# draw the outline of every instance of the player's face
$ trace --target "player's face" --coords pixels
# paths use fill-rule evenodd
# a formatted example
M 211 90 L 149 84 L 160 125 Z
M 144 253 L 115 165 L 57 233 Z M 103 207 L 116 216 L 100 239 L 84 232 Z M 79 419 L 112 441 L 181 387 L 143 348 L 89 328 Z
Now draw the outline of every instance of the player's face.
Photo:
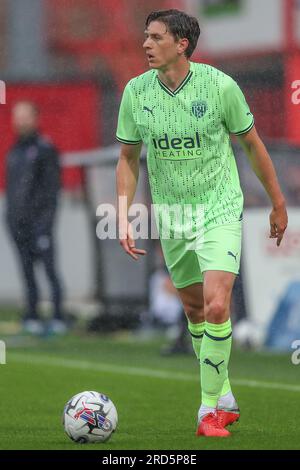
M 149 67 L 157 69 L 162 69 L 171 64 L 176 62 L 182 53 L 183 55 L 186 39 L 180 39 L 177 43 L 174 37 L 168 30 L 164 23 L 158 21 L 154 21 L 150 23 L 145 31 L 145 40 L 143 45 L 148 59 Z
M 30 104 L 26 103 L 19 103 L 14 106 L 12 113 L 12 123 L 15 130 L 18 134 L 23 135 L 29 134 L 33 132 L 37 129 L 37 113 Z

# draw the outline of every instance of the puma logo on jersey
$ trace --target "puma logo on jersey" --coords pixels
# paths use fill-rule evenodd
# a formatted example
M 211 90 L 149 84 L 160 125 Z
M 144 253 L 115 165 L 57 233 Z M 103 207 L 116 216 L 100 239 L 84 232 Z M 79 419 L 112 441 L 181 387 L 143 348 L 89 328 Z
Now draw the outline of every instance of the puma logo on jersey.
M 146 111 L 152 114 L 153 116 L 153 109 L 156 107 L 154 106 L 151 110 L 149 107 L 145 106 L 143 107 L 143 111 Z
M 215 368 L 218 374 L 220 374 L 219 370 L 219 366 L 223 363 L 224 363 L 224 360 L 217 364 L 211 363 L 213 362 L 209 360 L 211 359 L 206 358 L 203 362 L 205 362 L 203 363 L 209 365 L 214 368 Z
M 231 251 L 228 251 L 227 255 L 228 253 L 228 255 L 233 257 L 237 263 L 237 261 L 238 251 L 235 256 Z

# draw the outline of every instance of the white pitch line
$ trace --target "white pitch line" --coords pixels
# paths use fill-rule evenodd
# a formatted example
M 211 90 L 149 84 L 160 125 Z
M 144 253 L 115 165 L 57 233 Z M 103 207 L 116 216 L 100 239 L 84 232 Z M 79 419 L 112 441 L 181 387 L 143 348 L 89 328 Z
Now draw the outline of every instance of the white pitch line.
M 10 359 L 27 364 L 33 364 L 58 367 L 73 369 L 77 369 L 121 374 L 173 380 L 198 382 L 200 377 L 196 374 L 189 374 L 174 372 L 167 370 L 156 370 L 145 368 L 137 367 L 119 366 L 111 364 L 97 363 L 56 357 L 42 356 L 38 357 L 30 355 L 25 355 L 17 353 L 9 353 L 8 362 L 9 365 Z M 240 386 L 251 388 L 260 388 L 296 392 L 300 392 L 300 385 L 286 384 L 282 383 L 257 381 L 258 380 L 238 379 L 230 379 L 231 383 Z
M 300 385 L 286 384 L 282 383 L 270 382 L 266 382 L 253 380 L 241 379 L 230 379 L 230 382 L 238 386 L 244 386 L 252 388 L 262 388 L 278 390 L 296 392 L 300 392 Z

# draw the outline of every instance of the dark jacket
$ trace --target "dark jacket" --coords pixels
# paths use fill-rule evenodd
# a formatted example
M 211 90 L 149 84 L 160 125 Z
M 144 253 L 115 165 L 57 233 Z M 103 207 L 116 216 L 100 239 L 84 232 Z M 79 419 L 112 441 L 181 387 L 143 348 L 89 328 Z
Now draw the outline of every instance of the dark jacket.
M 25 235 L 32 234 L 38 235 L 47 234 L 51 232 L 57 204 L 57 198 L 60 187 L 60 171 L 58 153 L 55 147 L 46 139 L 37 133 L 34 133 L 29 136 L 21 137 L 16 143 L 10 151 L 7 157 L 6 173 L 7 219 L 11 232 Z

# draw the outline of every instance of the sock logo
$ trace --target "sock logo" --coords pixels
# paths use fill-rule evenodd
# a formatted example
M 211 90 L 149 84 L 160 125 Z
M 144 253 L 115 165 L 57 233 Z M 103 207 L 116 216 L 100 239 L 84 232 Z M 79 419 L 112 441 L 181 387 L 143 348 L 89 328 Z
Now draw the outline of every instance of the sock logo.
M 214 368 L 215 368 L 218 374 L 220 374 L 219 370 L 219 366 L 223 363 L 224 363 L 224 360 L 217 364 L 215 364 L 211 361 L 209 360 L 211 359 L 206 358 L 203 362 L 208 365 L 209 365 Z
M 228 251 L 227 255 L 228 253 L 228 255 L 233 257 L 237 263 L 237 261 L 238 251 L 235 256 L 231 251 Z

